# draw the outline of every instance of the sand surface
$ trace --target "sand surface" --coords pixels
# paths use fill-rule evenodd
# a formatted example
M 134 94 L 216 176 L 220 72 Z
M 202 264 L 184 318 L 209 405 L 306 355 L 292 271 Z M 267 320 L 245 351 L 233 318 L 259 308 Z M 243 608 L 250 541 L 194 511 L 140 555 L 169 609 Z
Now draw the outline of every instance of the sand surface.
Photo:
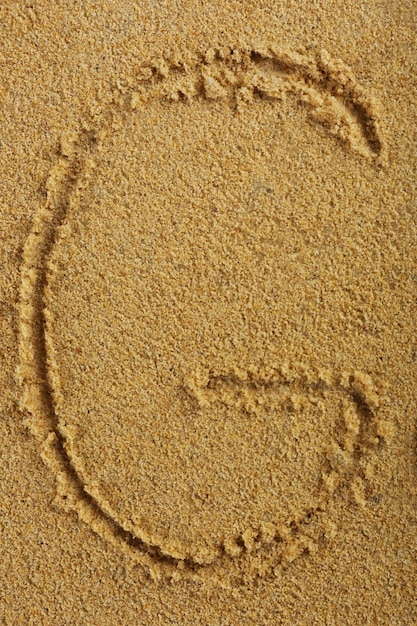
M 417 12 L 413 2 L 182 2 L 33 2 L 0 5 L 1 174 L 0 423 L 0 624 L 108 625 L 311 625 L 417 624 L 417 536 L 416 390 L 417 348 L 416 102 Z

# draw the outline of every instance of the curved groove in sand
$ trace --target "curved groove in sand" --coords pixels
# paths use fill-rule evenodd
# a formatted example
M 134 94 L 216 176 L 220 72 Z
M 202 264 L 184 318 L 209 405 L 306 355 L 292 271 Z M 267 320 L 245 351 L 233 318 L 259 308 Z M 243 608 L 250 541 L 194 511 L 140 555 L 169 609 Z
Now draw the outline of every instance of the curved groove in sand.
M 152 75 L 164 82 L 164 95 L 174 101 L 185 98 L 205 97 L 210 100 L 231 98 L 239 105 L 251 103 L 255 98 L 268 98 L 279 101 L 288 96 L 293 96 L 306 107 L 312 119 L 341 140 L 360 156 L 369 159 L 383 159 L 382 121 L 379 104 L 357 81 L 351 69 L 339 59 L 334 59 L 325 49 L 311 54 L 304 50 L 299 52 L 285 51 L 271 47 L 240 50 L 229 49 L 209 51 L 194 67 L 185 66 L 180 63 L 161 62 L 150 68 Z M 140 94 L 135 94 L 132 101 L 133 109 L 141 99 Z
M 131 557 L 147 566 L 158 577 L 163 570 L 170 575 L 180 567 L 195 573 L 200 567 L 189 554 L 169 554 L 162 541 L 155 545 L 146 542 L 113 520 L 84 488 L 67 452 L 64 439 L 58 431 L 52 392 L 48 375 L 48 361 L 45 337 L 44 294 L 48 260 L 56 238 L 57 230 L 63 222 L 81 173 L 88 166 L 89 160 L 100 141 L 100 132 L 109 125 L 106 114 L 93 122 L 94 130 L 85 130 L 62 144 L 62 153 L 48 180 L 46 205 L 37 212 L 24 251 L 20 299 L 20 361 L 19 376 L 23 389 L 21 407 L 28 414 L 27 423 L 39 442 L 44 460 L 56 476 L 59 505 L 76 512 L 95 531 Z M 210 99 L 230 97 L 239 104 L 260 96 L 278 100 L 287 94 L 294 94 L 311 109 L 314 116 L 362 157 L 374 159 L 382 155 L 380 123 L 373 100 L 366 96 L 346 66 L 323 53 L 316 57 L 266 50 L 225 54 L 209 53 L 191 69 L 178 68 L 177 64 L 165 65 L 162 75 L 158 65 L 151 67 L 149 77 L 120 97 L 134 110 L 153 97 L 164 97 L 174 101 L 182 97 L 204 97 Z M 358 415 L 366 413 L 374 418 L 379 403 L 377 389 L 366 375 L 353 372 L 346 376 L 334 376 L 330 388 L 342 389 Z M 212 375 L 210 388 L 228 385 L 238 402 L 245 382 L 231 379 L 227 372 L 220 376 Z M 202 385 L 191 376 L 187 383 L 189 391 L 200 402 L 216 401 L 207 383 Z M 298 531 L 304 520 L 295 520 L 291 543 L 289 536 L 275 531 L 272 539 L 289 545 L 300 543 L 300 553 L 309 547 L 299 542 Z M 353 454 L 359 434 L 356 417 L 350 425 L 346 424 L 345 452 Z M 337 474 L 343 450 L 335 449 L 329 453 L 330 471 Z M 224 545 L 223 562 L 233 557 L 233 550 Z M 313 384 L 326 384 L 319 374 Z M 282 561 L 290 561 L 292 557 L 283 555 Z M 334 129 L 328 119 L 336 121 Z

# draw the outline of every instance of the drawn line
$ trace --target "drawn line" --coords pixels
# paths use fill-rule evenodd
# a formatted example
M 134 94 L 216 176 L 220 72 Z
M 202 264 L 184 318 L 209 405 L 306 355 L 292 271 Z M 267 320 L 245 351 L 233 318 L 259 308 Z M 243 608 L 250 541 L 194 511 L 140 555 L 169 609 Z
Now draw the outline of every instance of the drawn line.
M 52 170 L 46 185 L 47 195 L 46 204 L 35 214 L 32 230 L 26 242 L 21 273 L 19 346 L 20 362 L 18 375 L 22 386 L 21 408 L 27 415 L 26 423 L 39 441 L 43 458 L 57 478 L 57 503 L 68 510 L 75 510 L 82 520 L 133 560 L 147 566 L 153 577 L 188 575 L 199 577 L 204 568 L 187 555 L 183 557 L 167 554 L 161 546 L 147 544 L 117 525 L 86 491 L 69 458 L 62 435 L 58 432 L 52 391 L 48 375 L 45 338 L 44 295 L 48 259 L 73 197 L 79 192 L 80 174 L 90 167 L 92 158 L 116 119 L 128 115 L 126 104 L 131 112 L 153 98 L 167 98 L 173 102 L 182 97 L 233 98 L 236 103 L 247 103 L 251 98 L 268 97 L 278 100 L 286 94 L 295 94 L 310 107 L 315 117 L 325 124 L 362 156 L 373 159 L 380 158 L 383 153 L 379 118 L 374 101 L 366 95 L 347 67 L 323 52 L 316 56 L 268 50 L 210 51 L 189 67 L 176 63 L 144 67 L 135 84 L 128 88 L 121 86 L 117 103 L 109 104 L 103 114 L 99 109 L 91 111 L 84 128 L 63 138 L 60 157 Z M 346 421 L 345 450 L 335 448 L 329 455 L 331 470 L 327 480 L 335 486 L 337 482 L 332 472 L 340 473 L 341 454 L 358 454 L 357 445 L 362 418 L 356 417 L 365 411 L 374 419 L 377 432 L 377 392 L 372 382 L 365 374 L 353 373 L 336 383 L 353 401 L 354 411 Z M 222 401 L 222 388 L 227 387 L 234 402 L 247 410 L 242 398 L 249 389 L 248 382 L 229 372 L 209 374 L 207 382 L 201 386 L 192 374 L 184 384 L 199 402 Z M 292 529 L 262 531 L 266 543 L 274 541 L 282 545 L 280 560 L 284 564 L 290 562 L 293 556 L 314 548 L 303 532 L 304 519 L 294 521 Z M 249 535 L 237 539 L 233 544 L 224 545 L 219 561 L 222 567 L 247 551 L 257 538 Z M 253 378 L 253 374 L 245 374 L 252 383 L 263 389 L 288 383 L 285 377 L 285 366 L 279 366 L 272 375 L 277 378 Z M 305 384 L 303 374 L 299 374 L 295 384 L 303 387 L 305 393 L 316 384 L 326 384 L 318 373 L 316 382 Z M 306 518 L 314 513 L 308 510 Z

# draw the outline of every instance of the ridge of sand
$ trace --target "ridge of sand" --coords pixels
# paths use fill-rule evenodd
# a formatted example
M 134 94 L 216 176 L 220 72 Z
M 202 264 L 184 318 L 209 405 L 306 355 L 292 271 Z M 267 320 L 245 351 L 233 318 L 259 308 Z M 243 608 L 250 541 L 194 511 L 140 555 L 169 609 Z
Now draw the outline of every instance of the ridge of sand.
M 306 107 L 312 118 L 373 167 L 384 167 L 384 154 L 380 115 L 376 103 L 359 85 L 348 68 L 325 52 L 315 55 L 269 50 L 224 50 L 209 52 L 190 66 L 180 62 L 159 62 L 138 72 L 138 81 L 129 80 L 108 98 L 107 106 L 100 103 L 93 107 L 82 131 L 67 134 L 62 141 L 62 155 L 49 177 L 47 205 L 39 210 L 25 248 L 20 311 L 20 375 L 24 388 L 22 407 L 30 412 L 27 422 L 39 440 L 44 458 L 57 478 L 59 504 L 78 512 L 80 518 L 130 556 L 148 565 L 155 576 L 177 572 L 203 575 L 201 565 L 212 574 L 216 567 L 234 573 L 240 570 L 266 574 L 279 564 L 286 564 L 307 550 L 314 551 L 331 525 L 325 514 L 327 501 L 341 485 L 349 485 L 358 504 L 365 503 L 366 477 L 359 463 L 362 453 L 393 438 L 392 425 L 378 413 L 384 394 L 366 373 L 359 371 L 327 371 L 279 361 L 242 368 L 239 363 L 220 369 L 190 371 L 184 379 L 183 387 L 202 409 L 216 405 L 253 416 L 265 410 L 278 412 L 286 403 L 301 414 L 306 405 L 323 405 L 323 397 L 339 419 L 337 435 L 329 436 L 323 456 L 323 470 L 318 495 L 302 510 L 294 511 L 284 524 L 259 521 L 259 527 L 250 527 L 234 535 L 226 532 L 223 542 L 212 546 L 185 544 L 169 536 L 165 537 L 115 510 L 88 474 L 76 448 L 74 434 L 67 418 L 60 422 L 59 413 L 64 403 L 54 340 L 53 285 L 59 281 L 60 263 L 57 249 L 72 234 L 67 222 L 68 211 L 73 211 L 96 175 L 96 161 L 106 144 L 131 115 L 137 114 L 155 100 L 164 101 L 174 107 L 182 100 L 226 101 L 239 112 L 257 99 L 279 102 L 292 95 Z

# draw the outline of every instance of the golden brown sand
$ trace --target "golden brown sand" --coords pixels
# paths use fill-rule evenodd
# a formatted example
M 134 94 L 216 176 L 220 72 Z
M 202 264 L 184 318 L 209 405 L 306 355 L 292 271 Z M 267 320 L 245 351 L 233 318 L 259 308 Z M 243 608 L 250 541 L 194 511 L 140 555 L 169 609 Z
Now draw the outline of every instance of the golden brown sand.
M 2 165 L 1 217 L 3 226 L 1 311 L 3 366 L 1 370 L 1 544 L 0 618 L 4 624 L 231 624 L 417 624 L 416 581 L 417 538 L 416 447 L 416 123 L 416 13 L 412 2 L 222 4 L 127 2 L 38 2 L 0 7 L 2 120 L 0 142 Z

